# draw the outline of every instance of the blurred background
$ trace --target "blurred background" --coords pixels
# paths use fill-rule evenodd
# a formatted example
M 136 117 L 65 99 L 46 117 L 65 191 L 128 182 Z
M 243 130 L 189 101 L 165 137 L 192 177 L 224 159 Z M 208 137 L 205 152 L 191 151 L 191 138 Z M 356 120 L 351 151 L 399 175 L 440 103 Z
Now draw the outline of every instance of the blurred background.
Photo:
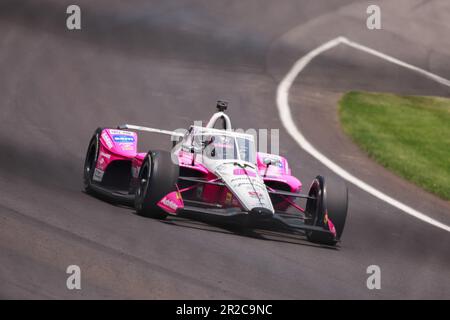
M 171 130 L 189 126 L 193 120 L 208 120 L 219 98 L 230 101 L 229 113 L 236 128 L 280 129 L 280 152 L 288 158 L 294 174 L 300 177 L 306 188 L 316 174 L 333 175 L 331 171 L 302 151 L 284 130 L 276 109 L 276 87 L 295 61 L 321 44 L 338 36 L 343 36 L 450 79 L 450 2 L 442 0 L 371 1 L 382 8 L 382 30 L 373 31 L 366 28 L 368 2 L 345 0 L 310 1 L 300 0 L 186 0 L 182 1 L 54 0 L 1 0 L 0 5 L 0 120 L 0 298 L 286 298 L 449 298 L 450 240 L 447 232 L 417 220 L 350 185 L 350 210 L 342 248 L 334 251 L 313 246 L 300 239 L 271 239 L 270 235 L 246 235 L 199 223 L 174 219 L 164 223 L 136 216 L 132 209 L 113 206 L 83 194 L 81 181 L 84 156 L 90 138 L 97 127 L 130 123 Z M 339 46 L 317 58 L 294 84 L 290 96 L 293 116 L 309 141 L 337 163 L 384 192 L 443 222 L 449 222 L 450 204 L 397 177 L 372 161 L 342 133 L 337 117 L 337 100 L 348 90 L 363 90 L 450 97 L 450 89 L 420 75 L 344 46 Z M 65 288 L 66 268 L 70 264 L 80 265 L 83 273 L 82 291 L 72 292 Z M 372 264 L 380 265 L 383 273 L 383 290 L 371 291 L 366 288 L 366 267 Z M 81 8 L 81 30 L 68 30 L 66 8 L 75 3 Z M 142 137 L 141 149 L 170 147 L 167 138 Z

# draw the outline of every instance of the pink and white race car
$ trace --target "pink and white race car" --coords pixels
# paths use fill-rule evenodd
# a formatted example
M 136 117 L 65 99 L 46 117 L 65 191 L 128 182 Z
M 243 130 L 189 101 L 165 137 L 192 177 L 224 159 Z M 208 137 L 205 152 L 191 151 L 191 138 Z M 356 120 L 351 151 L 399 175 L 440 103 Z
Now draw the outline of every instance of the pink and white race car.
M 224 112 L 228 106 L 225 102 L 219 101 L 217 105 L 218 111 L 212 117 L 206 126 L 190 126 L 186 133 L 182 133 L 132 125 L 122 125 L 117 128 L 98 128 L 90 141 L 84 165 L 84 187 L 87 192 L 117 202 L 134 206 L 138 214 L 162 220 L 169 215 L 211 215 L 251 227 L 269 227 L 292 232 L 302 231 L 310 241 L 334 246 L 340 239 L 344 228 L 347 212 L 347 188 L 342 182 L 327 181 L 321 176 L 317 176 L 312 183 L 307 194 L 302 194 L 302 183 L 292 175 L 287 160 L 281 156 L 256 151 L 253 135 L 236 132 L 232 130 L 230 119 Z M 153 150 L 142 153 L 137 151 L 137 131 L 165 134 L 172 136 L 173 145 L 170 151 Z M 307 205 L 302 207 L 299 203 L 303 198 Z M 221 129 L 216 128 L 217 124 L 221 124 Z

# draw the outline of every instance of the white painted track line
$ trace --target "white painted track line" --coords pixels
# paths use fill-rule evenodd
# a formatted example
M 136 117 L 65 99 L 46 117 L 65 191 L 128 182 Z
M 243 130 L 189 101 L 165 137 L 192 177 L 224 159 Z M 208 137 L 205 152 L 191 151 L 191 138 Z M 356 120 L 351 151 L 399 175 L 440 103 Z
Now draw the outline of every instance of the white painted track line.
M 450 81 L 441 77 L 392 57 L 370 48 L 349 40 L 344 37 L 338 37 L 321 45 L 296 61 L 296 62 L 278 85 L 276 101 L 280 118 L 286 130 L 297 143 L 303 149 L 335 173 L 344 179 L 379 199 L 418 219 L 444 230 L 450 233 L 450 227 L 438 221 L 387 195 L 354 176 L 325 156 L 309 143 L 297 127 L 292 117 L 288 99 L 289 95 L 289 91 L 293 83 L 298 76 L 311 61 L 316 57 L 340 44 L 345 44 L 356 49 L 378 57 L 395 64 L 411 70 L 423 75 L 443 85 L 450 87 Z

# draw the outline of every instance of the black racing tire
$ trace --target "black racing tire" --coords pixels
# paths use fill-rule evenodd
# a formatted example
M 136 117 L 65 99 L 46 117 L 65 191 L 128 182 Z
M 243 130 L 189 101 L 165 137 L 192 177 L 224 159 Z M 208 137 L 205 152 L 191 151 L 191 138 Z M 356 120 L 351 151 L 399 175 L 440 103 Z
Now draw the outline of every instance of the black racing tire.
M 344 229 L 348 208 L 348 191 L 346 185 L 341 181 L 329 179 L 325 182 L 325 179 L 321 176 L 317 176 L 310 187 L 309 195 L 316 199 L 308 199 L 306 206 L 307 224 L 315 226 L 319 226 L 327 229 L 325 218 L 325 214 L 328 213 L 328 217 L 332 222 L 336 230 L 336 237 L 326 233 L 315 231 L 307 231 L 306 234 L 308 240 L 312 242 L 322 244 L 334 246 L 340 241 Z
M 343 181 L 331 179 L 328 179 L 326 183 L 326 204 L 329 217 L 333 223 L 336 229 L 337 237 L 336 237 L 339 242 L 343 233 L 346 221 L 348 209 L 348 190 L 346 185 Z
M 100 136 L 103 128 L 97 128 L 89 143 L 86 154 L 83 171 L 83 184 L 84 190 L 88 193 L 93 193 L 92 184 L 93 186 L 93 176 L 95 168 L 97 163 L 100 146 Z
M 144 216 L 157 219 L 164 219 L 167 217 L 167 213 L 156 204 L 166 195 L 171 192 L 176 190 L 176 185 L 179 174 L 179 166 L 173 162 L 169 151 L 153 151 L 148 153 L 141 167 L 139 174 L 138 186 L 135 195 L 135 209 L 138 214 Z

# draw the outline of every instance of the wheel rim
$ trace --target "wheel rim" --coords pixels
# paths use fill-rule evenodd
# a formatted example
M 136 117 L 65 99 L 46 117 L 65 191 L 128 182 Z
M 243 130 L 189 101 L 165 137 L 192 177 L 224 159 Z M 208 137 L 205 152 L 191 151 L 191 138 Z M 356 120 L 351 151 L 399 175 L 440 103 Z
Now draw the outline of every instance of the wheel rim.
M 318 188 L 313 188 L 309 194 L 310 197 L 314 197 L 316 199 L 307 202 L 306 210 L 305 210 L 308 215 L 309 215 L 308 220 L 310 224 L 315 225 L 317 221 L 318 213 L 318 204 L 319 192 Z
M 314 200 L 310 199 L 308 199 L 305 212 L 308 214 L 308 219 L 306 223 L 310 225 L 316 226 L 318 221 L 319 213 L 319 199 L 321 195 L 320 192 L 320 185 L 319 181 L 316 180 L 308 195 L 315 198 Z M 313 232 L 314 231 L 306 231 L 307 236 L 312 236 Z
M 145 196 L 146 192 L 147 192 L 150 178 L 149 173 L 149 166 L 148 162 L 145 162 L 144 166 L 143 166 L 139 175 L 139 182 L 138 187 L 136 191 L 137 209 L 142 209 Z
M 95 165 L 97 149 L 97 144 L 94 140 L 90 145 L 87 157 L 85 163 L 85 184 L 88 185 L 91 183 L 93 173 L 93 169 Z

